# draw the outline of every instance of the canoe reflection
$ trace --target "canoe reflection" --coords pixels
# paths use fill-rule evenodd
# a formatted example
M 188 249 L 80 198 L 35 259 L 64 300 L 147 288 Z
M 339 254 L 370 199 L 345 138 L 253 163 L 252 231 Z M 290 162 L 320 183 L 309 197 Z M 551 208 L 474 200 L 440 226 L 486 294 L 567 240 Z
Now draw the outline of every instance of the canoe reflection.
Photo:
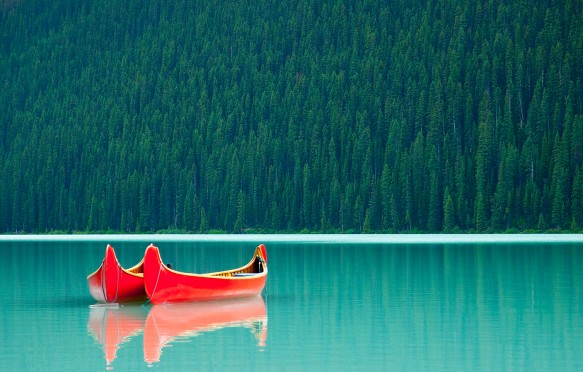
M 128 341 L 134 336 L 139 334 L 143 331 L 145 322 L 148 314 L 148 309 L 138 305 L 132 305 L 117 308 L 105 307 L 94 307 L 90 308 L 88 324 L 88 331 L 103 347 L 107 366 L 111 365 L 121 344 Z
M 251 329 L 257 340 L 258 346 L 262 347 L 266 346 L 267 330 L 267 316 L 265 303 L 261 295 L 250 298 L 208 302 L 186 303 L 170 303 L 152 306 L 147 318 L 144 333 L 144 359 L 149 364 L 160 361 L 162 350 L 165 346 L 176 340 L 198 336 L 203 333 L 227 327 L 245 327 Z
M 143 353 L 145 362 L 149 364 L 160 361 L 163 348 L 177 340 L 182 340 L 200 335 L 204 333 L 227 327 L 243 327 L 251 329 L 256 339 L 257 345 L 261 348 L 266 347 L 267 331 L 267 315 L 265 303 L 261 295 L 249 298 L 207 302 L 162 304 L 149 307 L 136 305 L 127 305 L 117 308 L 104 306 L 90 308 L 88 324 L 88 333 L 92 336 L 102 345 L 108 369 L 112 368 L 112 364 L 121 345 L 143 332 Z

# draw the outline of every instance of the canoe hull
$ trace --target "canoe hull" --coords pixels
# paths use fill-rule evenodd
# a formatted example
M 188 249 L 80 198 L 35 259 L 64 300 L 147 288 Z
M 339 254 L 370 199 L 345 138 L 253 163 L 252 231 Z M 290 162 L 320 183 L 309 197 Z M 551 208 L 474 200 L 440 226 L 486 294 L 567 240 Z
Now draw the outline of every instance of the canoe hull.
M 144 288 L 143 270 L 143 261 L 128 270 L 122 268 L 117 259 L 114 250 L 109 244 L 106 249 L 105 257 L 100 267 L 93 273 L 87 277 L 90 293 L 93 298 L 99 302 L 109 303 L 116 302 L 132 302 L 145 301 L 147 297 Z
M 265 285 L 268 270 L 264 264 L 261 272 L 246 276 L 227 276 L 231 273 L 249 267 L 259 256 L 265 263 L 265 249 L 263 245 L 257 247 L 254 257 L 248 265 L 242 268 L 220 273 L 198 275 L 178 272 L 168 268 L 162 262 L 158 248 L 152 245 L 146 249 L 144 260 L 144 285 L 146 293 L 150 302 L 156 304 L 167 302 L 173 302 L 210 301 L 257 296 L 261 293 Z

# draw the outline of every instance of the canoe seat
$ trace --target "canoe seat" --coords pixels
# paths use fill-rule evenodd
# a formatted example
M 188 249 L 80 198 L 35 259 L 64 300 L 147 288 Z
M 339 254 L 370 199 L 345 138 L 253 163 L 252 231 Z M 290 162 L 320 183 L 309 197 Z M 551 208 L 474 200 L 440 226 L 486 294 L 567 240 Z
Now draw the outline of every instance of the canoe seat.
M 255 273 L 236 273 L 234 274 L 233 275 L 233 276 L 238 277 L 253 276 L 257 274 Z

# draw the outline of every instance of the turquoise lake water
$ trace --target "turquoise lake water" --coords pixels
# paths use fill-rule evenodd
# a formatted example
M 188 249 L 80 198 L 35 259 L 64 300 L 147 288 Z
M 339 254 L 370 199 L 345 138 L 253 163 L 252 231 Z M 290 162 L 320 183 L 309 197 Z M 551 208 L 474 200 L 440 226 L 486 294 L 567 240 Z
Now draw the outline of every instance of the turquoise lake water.
M 256 370 L 315 371 L 329 370 L 462 371 L 582 371 L 583 363 L 583 243 L 563 238 L 559 242 L 497 243 L 448 242 L 428 236 L 414 243 L 385 236 L 368 241 L 334 238 L 334 242 L 300 236 L 288 243 L 271 236 L 240 239 L 236 236 L 203 241 L 160 239 L 156 236 L 124 238 L 112 236 L 85 240 L 81 237 L 64 240 L 53 239 L 0 240 L 0 340 L 0 371 L 130 370 Z M 235 302 L 185 305 L 126 305 L 117 309 L 97 307 L 88 292 L 86 277 L 100 265 L 107 242 L 113 245 L 122 265 L 128 267 L 140 261 L 149 242 L 158 245 L 163 259 L 179 271 L 208 272 L 238 267 L 248 262 L 256 245 L 266 242 L 269 274 L 263 296 Z

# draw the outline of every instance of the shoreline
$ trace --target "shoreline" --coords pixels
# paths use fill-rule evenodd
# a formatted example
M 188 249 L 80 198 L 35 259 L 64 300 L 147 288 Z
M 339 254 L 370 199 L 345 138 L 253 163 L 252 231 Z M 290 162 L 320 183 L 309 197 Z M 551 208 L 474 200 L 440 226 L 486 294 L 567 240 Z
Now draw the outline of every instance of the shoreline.
M 341 244 L 449 244 L 458 243 L 473 244 L 528 243 L 583 243 L 583 234 L 571 234 L 566 233 L 562 234 L 50 234 L 0 235 L 0 242 L 19 241 L 105 241 L 166 242 L 176 241 L 215 242 L 237 241 L 244 242 L 320 243 Z

